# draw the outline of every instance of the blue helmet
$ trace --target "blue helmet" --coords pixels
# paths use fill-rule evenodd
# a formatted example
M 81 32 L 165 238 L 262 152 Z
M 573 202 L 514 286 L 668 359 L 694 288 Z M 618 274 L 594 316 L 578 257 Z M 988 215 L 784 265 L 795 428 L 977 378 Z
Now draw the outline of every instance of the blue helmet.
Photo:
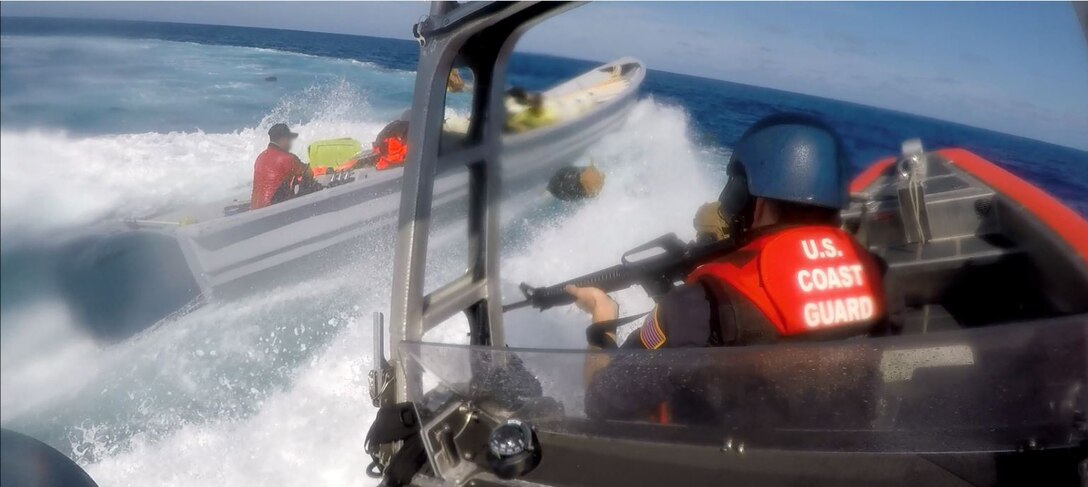
M 831 128 L 814 117 L 800 114 L 779 114 L 764 118 L 747 130 L 734 147 L 727 171 L 730 179 L 720 197 L 722 214 L 737 223 L 737 217 L 751 210 L 753 197 L 758 197 L 834 209 L 845 209 L 848 205 L 848 162 L 841 140 Z

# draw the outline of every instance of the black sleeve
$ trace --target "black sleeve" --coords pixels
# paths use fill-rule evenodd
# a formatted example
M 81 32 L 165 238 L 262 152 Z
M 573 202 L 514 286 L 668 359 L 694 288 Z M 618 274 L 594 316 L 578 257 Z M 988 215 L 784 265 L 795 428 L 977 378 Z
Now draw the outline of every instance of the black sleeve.
M 586 398 L 586 414 L 592 418 L 647 420 L 658 405 L 669 400 L 676 393 L 678 385 L 670 375 L 669 366 L 647 359 L 647 355 L 639 353 L 620 353 L 614 357 L 610 364 L 596 374 L 588 388 Z M 702 285 L 684 285 L 667 294 L 644 320 L 642 325 L 625 340 L 622 349 L 657 349 L 665 347 L 705 347 L 710 339 L 711 302 Z
M 709 345 L 711 330 L 717 323 L 712 323 L 715 305 L 712 297 L 707 295 L 706 289 L 700 284 L 689 285 L 685 284 L 674 289 L 663 297 L 655 308 L 646 317 L 639 329 L 631 333 L 625 341 L 622 348 L 629 349 L 657 349 L 667 347 L 704 347 Z

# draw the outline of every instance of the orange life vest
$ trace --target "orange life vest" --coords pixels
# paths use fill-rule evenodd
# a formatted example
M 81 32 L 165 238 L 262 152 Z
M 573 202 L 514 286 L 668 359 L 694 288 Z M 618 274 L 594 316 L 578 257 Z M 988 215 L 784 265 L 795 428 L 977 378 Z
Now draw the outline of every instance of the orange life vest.
M 374 149 L 379 154 L 379 158 L 375 166 L 377 170 L 386 170 L 403 164 L 407 153 L 407 143 L 396 137 L 390 137 L 382 140 L 382 146 Z
M 334 174 L 353 170 L 358 161 L 357 159 L 349 159 L 334 167 L 320 166 L 311 168 L 312 174 L 315 176 L 320 176 L 328 174 Z
M 692 284 L 708 280 L 722 286 L 723 294 L 734 296 L 733 308 L 737 319 L 750 322 L 737 325 L 748 329 L 740 343 L 766 343 L 779 337 L 789 337 L 824 331 L 860 332 L 880 321 L 884 314 L 883 293 L 880 272 L 868 253 L 841 229 L 827 226 L 805 226 L 785 229 L 757 237 L 745 246 L 716 261 L 700 266 L 687 277 L 686 282 Z M 671 412 L 667 403 L 662 403 L 651 415 L 655 422 L 666 424 L 671 422 Z M 754 328 L 763 329 L 769 323 L 774 330 L 751 332 Z
M 694 283 L 707 276 L 730 288 L 749 302 L 773 325 L 779 336 L 788 337 L 827 330 L 867 327 L 879 321 L 884 315 L 883 293 L 880 274 L 870 255 L 843 230 L 829 226 L 805 226 L 789 228 L 760 236 L 723 259 L 700 266 L 688 276 L 687 282 Z M 746 255 L 750 258 L 729 258 Z
M 355 159 L 349 159 L 334 168 L 333 172 L 339 173 L 340 172 L 344 172 L 352 170 L 359 161 Z

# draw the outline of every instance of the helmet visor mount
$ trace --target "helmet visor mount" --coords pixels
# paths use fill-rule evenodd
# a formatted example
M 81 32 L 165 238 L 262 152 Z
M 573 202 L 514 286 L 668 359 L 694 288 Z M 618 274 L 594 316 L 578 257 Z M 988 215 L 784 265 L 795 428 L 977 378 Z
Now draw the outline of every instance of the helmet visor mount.
M 749 190 L 747 176 L 743 163 L 738 160 L 734 160 L 729 163 L 728 174 L 729 178 L 719 197 L 721 215 L 738 236 L 742 235 L 748 231 L 753 221 L 755 206 L 754 199 Z

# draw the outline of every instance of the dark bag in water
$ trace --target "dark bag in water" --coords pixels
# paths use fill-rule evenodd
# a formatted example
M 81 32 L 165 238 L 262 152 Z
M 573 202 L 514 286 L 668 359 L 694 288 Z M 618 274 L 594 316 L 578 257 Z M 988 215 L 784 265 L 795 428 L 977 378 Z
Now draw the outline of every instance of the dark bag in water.
M 565 201 L 575 201 L 595 197 L 600 191 L 603 185 L 604 177 L 595 167 L 577 167 L 572 166 L 560 168 L 550 180 L 547 187 L 549 193 L 558 199 Z

